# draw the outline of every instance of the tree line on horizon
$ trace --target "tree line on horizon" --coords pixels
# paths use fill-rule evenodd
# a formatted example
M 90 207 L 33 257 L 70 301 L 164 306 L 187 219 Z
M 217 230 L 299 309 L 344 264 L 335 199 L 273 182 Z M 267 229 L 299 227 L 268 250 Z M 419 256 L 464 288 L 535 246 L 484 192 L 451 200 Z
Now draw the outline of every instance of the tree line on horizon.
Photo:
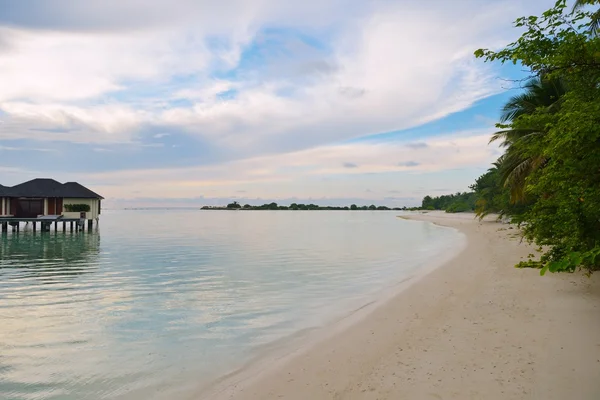
M 254 206 L 247 204 L 243 205 L 243 206 L 236 201 L 233 202 L 224 207 L 214 206 L 204 206 L 200 209 L 207 210 L 349 210 L 356 211 L 360 210 L 365 211 L 378 211 L 401 210 L 407 210 L 407 207 L 399 208 L 392 208 L 385 206 L 367 205 L 359 206 L 353 204 L 350 206 L 321 206 L 314 204 L 309 204 L 293 203 L 288 206 L 279 205 L 274 202 L 265 204 L 258 206 Z
M 600 0 L 577 0 L 573 9 L 568 7 L 566 0 L 557 0 L 553 7 L 539 16 L 520 17 L 516 21 L 514 26 L 524 32 L 519 39 L 498 51 L 479 49 L 474 55 L 488 62 L 512 63 L 529 70 L 529 78 L 520 82 L 522 91 L 508 100 L 502 110 L 497 132 L 491 136 L 490 142 L 499 142 L 504 152 L 483 175 L 476 179 L 469 193 L 423 199 L 423 208 L 441 209 L 472 208 L 480 218 L 492 213 L 509 217 L 512 223 L 520 224 L 525 240 L 540 246 L 541 259 L 523 262 L 516 266 L 540 268 L 542 276 L 545 272 L 574 271 L 580 267 L 590 273 L 600 267 Z
M 473 192 L 457 192 L 459 193 L 433 197 L 429 196 L 425 196 L 422 201 L 421 207 L 418 209 L 425 210 L 443 210 L 450 213 L 465 212 L 474 211 L 476 206 L 476 194 Z

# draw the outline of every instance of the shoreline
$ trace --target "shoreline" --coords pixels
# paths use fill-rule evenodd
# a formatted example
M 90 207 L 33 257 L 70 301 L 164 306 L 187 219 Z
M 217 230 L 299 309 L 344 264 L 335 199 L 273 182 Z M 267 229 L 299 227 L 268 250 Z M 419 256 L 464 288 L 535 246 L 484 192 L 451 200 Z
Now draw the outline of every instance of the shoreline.
M 434 270 L 450 260 L 462 251 L 467 243 L 466 238 L 457 230 L 443 225 L 435 224 L 437 228 L 453 230 L 457 235 L 457 239 L 452 248 L 441 249 L 438 254 L 416 265 L 416 269 L 399 280 L 378 290 L 374 290 L 357 301 L 352 305 L 347 305 L 344 311 L 331 318 L 321 325 L 312 326 L 278 339 L 274 342 L 262 345 L 251 359 L 214 380 L 196 388 L 195 393 L 190 399 L 225 399 L 232 387 L 248 386 L 260 378 L 325 340 L 342 333 L 361 321 L 379 307 L 394 298 L 400 292 L 411 286 Z M 398 219 L 408 220 L 402 216 L 395 215 Z M 426 221 L 417 221 L 423 223 Z
M 540 277 L 538 270 L 519 270 L 512 267 L 534 250 L 513 237 L 517 231 L 502 223 L 474 220 L 473 215 L 431 212 L 399 216 L 404 219 L 424 221 L 456 229 L 466 237 L 464 248 L 458 253 L 424 266 L 414 275 L 394 287 L 394 293 L 366 305 L 334 323 L 332 327 L 317 338 L 307 338 L 300 334 L 286 354 L 263 359 L 226 376 L 191 398 L 198 399 L 382 399 L 403 398 L 444 399 L 485 398 L 489 399 L 528 398 L 561 399 L 567 397 L 582 399 L 600 398 L 600 384 L 595 383 L 600 373 L 600 300 L 599 279 L 595 276 L 589 279 L 579 274 Z M 565 310 L 564 300 L 571 306 Z

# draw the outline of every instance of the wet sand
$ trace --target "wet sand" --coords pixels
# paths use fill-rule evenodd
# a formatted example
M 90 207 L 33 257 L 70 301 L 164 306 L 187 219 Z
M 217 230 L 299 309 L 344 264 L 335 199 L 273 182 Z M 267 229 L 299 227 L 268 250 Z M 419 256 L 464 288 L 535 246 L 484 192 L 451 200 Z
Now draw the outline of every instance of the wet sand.
M 545 399 L 600 399 L 600 274 L 587 278 L 580 273 L 540 276 L 537 270 L 520 270 L 513 267 L 535 249 L 521 242 L 517 230 L 507 225 L 491 221 L 478 222 L 470 214 L 449 214 L 433 212 L 425 214 L 411 214 L 408 219 L 422 220 L 457 229 L 466 236 L 467 244 L 459 254 L 402 290 L 389 300 L 380 302 L 366 315 L 295 351 L 287 356 L 252 366 L 227 378 L 197 398 L 258 400 L 273 399 L 370 399 L 457 399 Z

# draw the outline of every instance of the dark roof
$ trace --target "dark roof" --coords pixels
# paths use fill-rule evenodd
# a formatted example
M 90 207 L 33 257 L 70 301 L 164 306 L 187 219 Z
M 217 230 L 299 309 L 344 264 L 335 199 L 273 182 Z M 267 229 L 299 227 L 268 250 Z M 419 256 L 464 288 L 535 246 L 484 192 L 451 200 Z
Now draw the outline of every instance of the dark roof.
M 11 187 L 9 191 L 11 196 L 18 197 L 62 197 L 58 194 L 62 187 L 62 184 L 52 179 L 45 179 L 37 178 Z
M 61 197 L 85 198 L 98 198 L 103 199 L 103 197 L 80 184 L 76 182 L 68 182 L 63 185 L 66 194 Z
M 0 186 L 0 195 L 11 197 L 53 197 L 94 198 L 103 199 L 103 197 L 79 184 L 75 182 L 70 182 L 63 184 L 52 179 L 37 178 L 12 187 L 8 187 Z
M 0 184 L 0 197 L 7 196 L 9 195 L 9 188 Z

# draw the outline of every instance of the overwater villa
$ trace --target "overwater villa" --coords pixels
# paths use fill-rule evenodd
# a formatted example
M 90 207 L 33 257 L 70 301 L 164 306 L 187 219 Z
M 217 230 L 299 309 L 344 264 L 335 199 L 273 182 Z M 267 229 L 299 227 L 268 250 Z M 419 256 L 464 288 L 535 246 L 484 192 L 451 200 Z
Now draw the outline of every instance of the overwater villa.
M 5 225 L 9 222 L 18 229 L 18 222 L 33 222 L 34 230 L 36 220 L 42 221 L 42 227 L 47 228 L 49 223 L 61 221 L 66 222 L 80 221 L 87 221 L 90 229 L 94 220 L 97 220 L 101 212 L 101 201 L 105 198 L 76 182 L 61 183 L 55 180 L 38 178 L 10 187 L 0 185 L 0 222 L 3 230 L 7 230 Z

